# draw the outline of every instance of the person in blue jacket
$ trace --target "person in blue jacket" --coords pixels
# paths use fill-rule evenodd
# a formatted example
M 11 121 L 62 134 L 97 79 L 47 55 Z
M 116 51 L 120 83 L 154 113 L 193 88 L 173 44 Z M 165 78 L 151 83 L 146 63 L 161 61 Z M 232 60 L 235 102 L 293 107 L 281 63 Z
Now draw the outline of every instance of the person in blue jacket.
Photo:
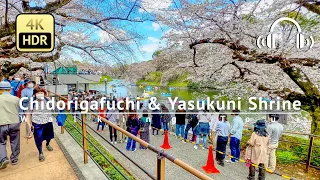
M 21 79 L 17 77 L 15 77 L 15 78 L 11 83 L 12 90 L 11 93 L 12 95 L 17 96 L 17 93 L 20 87 L 24 82 L 25 81 L 21 81 Z

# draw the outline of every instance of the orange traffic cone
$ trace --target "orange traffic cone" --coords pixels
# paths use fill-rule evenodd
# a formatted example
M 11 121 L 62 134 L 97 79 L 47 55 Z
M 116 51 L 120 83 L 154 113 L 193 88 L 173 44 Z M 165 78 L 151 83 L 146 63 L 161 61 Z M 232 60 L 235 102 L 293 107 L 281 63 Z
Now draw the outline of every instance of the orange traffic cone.
M 209 149 L 208 158 L 207 162 L 205 166 L 202 166 L 202 168 L 206 173 L 213 174 L 218 174 L 221 172 L 217 169 L 216 168 L 214 164 L 214 160 L 213 155 L 212 146 L 210 146 Z
M 171 147 L 169 143 L 168 135 L 168 131 L 165 131 L 164 138 L 164 140 L 163 145 L 160 146 L 161 148 L 166 149 L 170 149 Z

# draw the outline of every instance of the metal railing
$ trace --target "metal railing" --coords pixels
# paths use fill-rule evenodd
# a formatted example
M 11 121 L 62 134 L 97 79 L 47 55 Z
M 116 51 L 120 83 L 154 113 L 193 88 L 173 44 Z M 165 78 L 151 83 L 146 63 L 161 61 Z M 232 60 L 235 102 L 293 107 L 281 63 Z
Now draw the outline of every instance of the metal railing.
M 166 159 L 190 173 L 200 179 L 207 180 L 212 180 L 214 179 L 210 177 L 186 163 L 179 159 L 165 152 L 161 149 L 159 149 L 151 144 L 148 143 L 118 126 L 114 124 L 106 119 L 96 114 L 92 114 L 92 115 L 97 117 L 98 118 L 102 121 L 123 134 L 155 153 L 157 158 L 156 165 L 156 180 L 164 180 L 165 178 L 165 159 Z M 82 149 L 83 147 L 84 163 L 87 164 L 88 162 L 88 146 L 87 142 L 91 143 L 92 142 L 88 141 L 87 134 L 87 126 L 86 121 L 85 114 L 82 114 L 83 117 L 81 122 L 82 130 L 82 140 L 83 144 Z M 60 95 L 53 92 L 47 90 L 49 94 L 51 93 L 58 97 L 59 97 L 60 100 L 68 100 L 68 99 Z M 151 179 L 153 179 L 151 175 L 146 170 L 142 171 L 147 174 Z M 62 126 L 61 126 L 61 132 L 63 135 L 64 131 L 64 127 Z M 135 164 L 138 168 L 137 164 Z

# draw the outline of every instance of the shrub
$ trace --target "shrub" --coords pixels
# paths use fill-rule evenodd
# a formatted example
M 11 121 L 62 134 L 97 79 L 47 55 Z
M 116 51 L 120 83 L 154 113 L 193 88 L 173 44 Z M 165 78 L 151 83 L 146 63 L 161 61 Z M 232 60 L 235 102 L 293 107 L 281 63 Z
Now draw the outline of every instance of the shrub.
M 278 162 L 281 164 L 294 164 L 301 159 L 292 152 L 286 151 L 277 151 L 276 155 L 277 157 Z
M 95 161 L 103 168 L 105 173 L 112 179 L 122 180 L 125 179 L 113 166 L 113 165 L 108 162 L 93 146 L 92 144 L 88 142 L 88 151 Z M 82 142 L 82 134 L 77 131 L 76 129 L 77 129 L 81 132 L 81 127 L 79 123 L 73 121 L 73 117 L 71 115 L 67 115 L 67 121 L 64 126 L 71 136 L 73 136 L 77 143 L 82 147 L 83 143 Z M 99 143 L 94 137 L 89 134 L 87 134 L 87 138 L 114 164 L 118 169 L 130 179 L 134 179 L 134 177 L 127 172 L 114 158 L 104 147 L 104 146 Z M 73 126 L 77 127 L 75 129 Z

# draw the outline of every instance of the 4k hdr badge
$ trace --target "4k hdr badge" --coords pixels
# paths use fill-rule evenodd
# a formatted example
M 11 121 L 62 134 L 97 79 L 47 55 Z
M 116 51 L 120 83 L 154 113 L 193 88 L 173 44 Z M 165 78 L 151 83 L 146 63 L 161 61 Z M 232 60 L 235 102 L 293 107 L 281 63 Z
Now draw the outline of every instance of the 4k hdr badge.
M 54 17 L 49 14 L 19 14 L 16 19 L 16 46 L 18 51 L 25 52 L 51 52 L 54 48 L 55 37 L 54 34 Z

